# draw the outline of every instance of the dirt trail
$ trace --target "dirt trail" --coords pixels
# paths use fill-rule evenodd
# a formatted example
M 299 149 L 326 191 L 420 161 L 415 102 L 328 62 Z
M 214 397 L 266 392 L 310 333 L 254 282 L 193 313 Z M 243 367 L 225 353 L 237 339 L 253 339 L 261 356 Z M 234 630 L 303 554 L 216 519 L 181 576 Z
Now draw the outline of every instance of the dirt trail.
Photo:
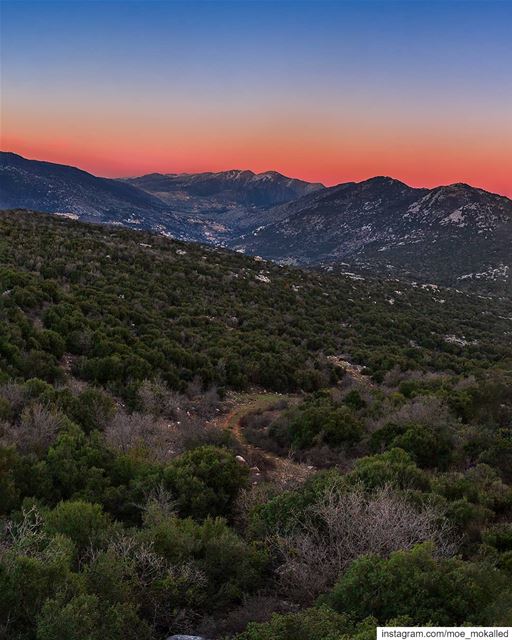
M 374 387 L 375 385 L 369 376 L 362 373 L 364 367 L 353 363 L 341 356 L 331 355 L 333 356 L 327 356 L 327 360 L 336 366 L 343 368 L 351 378 L 359 383 L 368 387 Z
M 253 484 L 257 484 L 263 480 L 272 480 L 284 483 L 292 481 L 303 480 L 314 472 L 314 468 L 294 461 L 289 458 L 285 458 L 274 453 L 263 449 L 246 441 L 241 426 L 241 421 L 244 416 L 260 409 L 265 410 L 271 407 L 279 400 L 287 399 L 291 397 L 273 393 L 254 393 L 234 396 L 231 400 L 234 404 L 230 411 L 216 419 L 217 425 L 230 431 L 234 436 L 244 447 L 248 459 L 259 461 L 258 471 L 252 471 L 251 476 Z
M 251 444 L 245 439 L 241 425 L 242 418 L 248 414 L 260 409 L 264 410 L 269 409 L 279 400 L 297 401 L 299 397 L 274 393 L 261 392 L 234 394 L 227 400 L 233 405 L 230 410 L 216 419 L 215 423 L 222 428 L 230 431 L 234 436 L 244 447 L 248 460 L 261 461 L 260 464 L 266 468 L 265 477 L 258 477 L 255 484 L 264 479 L 274 479 L 286 482 L 287 478 L 291 480 L 301 478 L 303 479 L 315 471 L 314 467 L 299 463 Z M 363 367 L 352 363 L 342 356 L 329 356 L 328 360 L 336 366 L 342 367 L 349 377 L 361 385 L 370 388 L 375 386 L 372 380 L 366 375 L 362 373 Z
M 238 437 L 242 438 L 240 421 L 244 416 L 259 409 L 267 409 L 284 397 L 278 394 L 268 393 L 256 393 L 252 394 L 245 394 L 234 399 L 235 405 L 229 412 L 220 418 L 219 425 L 225 429 L 229 429 Z

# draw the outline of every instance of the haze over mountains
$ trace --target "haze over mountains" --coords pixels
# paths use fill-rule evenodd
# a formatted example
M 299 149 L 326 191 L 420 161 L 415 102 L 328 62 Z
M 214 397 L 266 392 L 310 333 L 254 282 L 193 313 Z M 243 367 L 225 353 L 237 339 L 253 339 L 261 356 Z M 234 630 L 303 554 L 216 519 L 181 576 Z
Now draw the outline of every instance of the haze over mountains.
M 256 174 L 251 171 L 234 170 L 216 173 L 184 174 L 152 174 L 120 180 L 99 178 L 74 167 L 25 159 L 13 153 L 0 153 L 0 208 L 23 208 L 54 213 L 87 221 L 100 222 L 147 230 L 180 239 L 221 245 L 279 262 L 344 269 L 367 270 L 454 285 L 482 282 L 509 282 L 512 259 L 512 200 L 463 184 L 418 190 L 389 177 L 377 177 L 358 183 L 347 183 L 328 188 L 320 184 L 289 178 L 273 171 Z

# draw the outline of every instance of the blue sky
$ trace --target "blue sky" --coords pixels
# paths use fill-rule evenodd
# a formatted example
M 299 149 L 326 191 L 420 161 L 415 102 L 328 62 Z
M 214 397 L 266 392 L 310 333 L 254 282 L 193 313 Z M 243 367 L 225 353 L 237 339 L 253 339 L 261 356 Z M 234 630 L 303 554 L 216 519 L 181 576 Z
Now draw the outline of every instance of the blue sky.
M 393 173 L 414 183 L 465 179 L 503 190 L 512 166 L 507 148 L 512 142 L 512 2 L 487 0 L 329 1 L 246 0 L 189 2 L 76 0 L 33 2 L 2 0 L 2 147 L 77 164 L 111 175 L 149 170 L 186 170 L 240 166 L 273 168 L 331 182 L 378 173 Z

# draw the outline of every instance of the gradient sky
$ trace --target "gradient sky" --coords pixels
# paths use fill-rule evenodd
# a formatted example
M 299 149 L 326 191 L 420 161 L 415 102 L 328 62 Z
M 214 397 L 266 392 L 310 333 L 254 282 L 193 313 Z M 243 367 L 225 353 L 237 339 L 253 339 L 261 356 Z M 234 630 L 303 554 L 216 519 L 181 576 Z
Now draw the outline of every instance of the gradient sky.
M 331 184 L 388 174 L 417 187 L 464 181 L 512 197 L 512 0 L 304 1 L 273 0 L 193 1 L 47 1 L 1 0 L 1 147 L 29 157 L 76 165 L 101 176 L 123 176 L 154 172 L 182 172 L 247 168 L 259 171 L 274 169 L 290 175 Z

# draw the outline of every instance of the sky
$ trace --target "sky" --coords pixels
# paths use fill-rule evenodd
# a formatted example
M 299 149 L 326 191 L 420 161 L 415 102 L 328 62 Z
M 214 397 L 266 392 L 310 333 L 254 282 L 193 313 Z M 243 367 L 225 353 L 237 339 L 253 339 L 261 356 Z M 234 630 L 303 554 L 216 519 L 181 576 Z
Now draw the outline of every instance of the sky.
M 464 182 L 512 197 L 512 0 L 349 0 L 243 0 L 165 1 L 1 0 L 0 147 L 31 158 L 74 165 L 98 175 L 114 177 L 151 173 L 218 171 L 234 168 L 275 171 L 328 185 L 386 174 L 418 187 Z

